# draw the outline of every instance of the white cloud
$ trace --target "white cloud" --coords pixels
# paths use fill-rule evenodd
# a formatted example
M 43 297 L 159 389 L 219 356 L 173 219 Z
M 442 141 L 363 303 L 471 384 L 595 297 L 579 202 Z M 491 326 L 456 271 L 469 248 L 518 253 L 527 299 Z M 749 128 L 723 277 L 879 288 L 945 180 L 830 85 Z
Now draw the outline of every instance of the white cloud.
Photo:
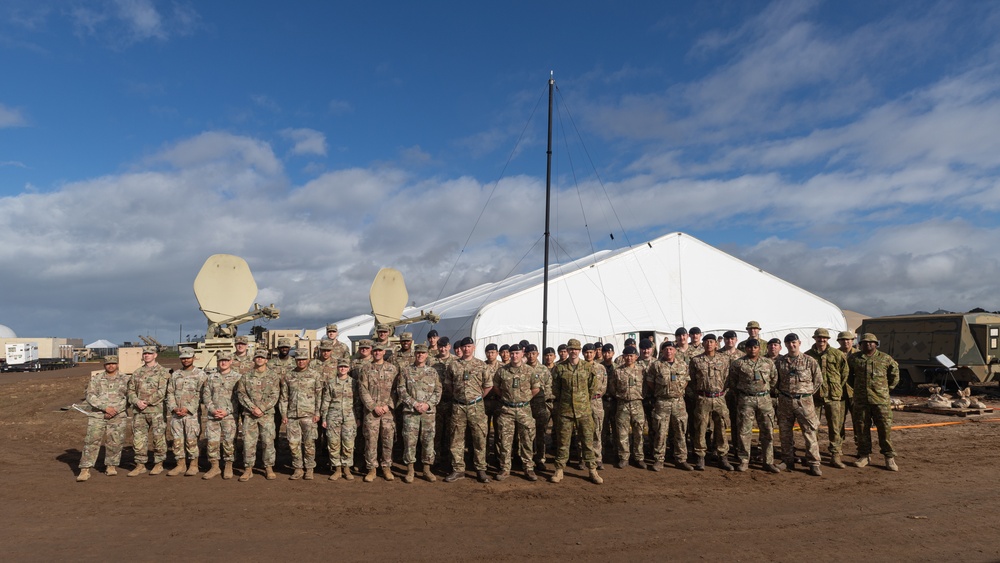
M 174 36 L 190 35 L 200 24 L 200 16 L 193 6 L 187 3 L 177 1 L 170 3 L 168 11 L 158 8 L 156 0 L 103 0 L 83 5 L 76 5 L 69 9 L 67 13 L 78 35 L 86 37 L 95 37 L 114 47 L 120 48 L 150 40 L 165 41 Z
M 12 108 L 0 103 L 0 128 L 17 127 L 26 126 L 28 121 L 22 110 L 16 108 Z
M 280 134 L 285 138 L 290 140 L 294 143 L 291 152 L 297 155 L 314 155 L 325 156 L 327 153 L 327 147 L 325 135 L 321 132 L 307 128 L 287 128 L 280 131 Z

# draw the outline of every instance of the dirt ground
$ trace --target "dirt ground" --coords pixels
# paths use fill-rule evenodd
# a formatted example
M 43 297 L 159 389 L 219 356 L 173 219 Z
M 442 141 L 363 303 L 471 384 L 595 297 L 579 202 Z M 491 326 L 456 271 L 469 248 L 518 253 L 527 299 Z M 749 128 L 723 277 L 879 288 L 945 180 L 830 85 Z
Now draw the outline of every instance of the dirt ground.
M 831 560 L 1000 561 L 998 502 L 1000 414 L 968 418 L 896 412 L 896 426 L 949 422 L 954 425 L 894 430 L 900 473 L 884 471 L 881 456 L 873 456 L 875 467 L 838 469 L 825 465 L 821 479 L 799 472 L 771 475 L 753 467 L 748 473 L 729 473 L 710 467 L 704 472 L 618 470 L 608 465 L 602 487 L 584 480 L 585 472 L 571 469 L 562 484 L 529 483 L 516 475 L 502 483 L 478 484 L 473 478 L 453 483 L 401 482 L 330 482 L 322 465 L 315 481 L 289 481 L 288 456 L 279 450 L 279 479 L 269 482 L 259 476 L 246 483 L 178 476 L 108 477 L 98 472 L 86 483 L 74 482 L 87 420 L 79 413 L 59 409 L 82 399 L 89 373 L 96 363 L 57 372 L 0 376 L 0 549 L 7 560 L 66 558 L 136 560 L 240 558 L 253 561 L 295 558 L 349 560 L 514 560 L 560 558 L 579 560 Z M 125 448 L 122 465 L 131 467 L 132 448 Z M 853 443 L 849 433 L 845 453 L 853 460 Z

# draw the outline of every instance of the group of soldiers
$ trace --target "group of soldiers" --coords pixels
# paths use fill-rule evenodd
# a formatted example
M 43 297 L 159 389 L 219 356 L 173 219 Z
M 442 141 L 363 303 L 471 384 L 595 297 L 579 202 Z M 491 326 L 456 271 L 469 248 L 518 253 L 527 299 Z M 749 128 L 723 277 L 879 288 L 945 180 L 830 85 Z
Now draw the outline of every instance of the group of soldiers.
M 855 335 L 847 330 L 838 334 L 839 349 L 830 346 L 828 330 L 816 329 L 812 348 L 802 352 L 798 334 L 787 334 L 783 340 L 760 341 L 758 322 L 747 323 L 748 339 L 738 343 L 735 331 L 703 335 L 698 327 L 680 328 L 653 353 L 653 341 L 628 339 L 619 356 L 611 343 L 582 344 L 576 339 L 541 352 L 531 342 L 485 347 L 485 361 L 475 357 L 475 343 L 470 336 L 453 343 L 430 330 L 426 344 L 415 344 L 409 332 L 392 344 L 390 327 L 378 324 L 373 338 L 360 341 L 354 354 L 338 338 L 338 326 L 330 324 L 314 358 L 307 349 L 292 351 L 291 340 L 280 338 L 273 358 L 263 346 L 251 354 L 247 337 L 236 338 L 236 353 L 218 353 L 216 370 L 208 372 L 194 366 L 195 350 L 181 348 L 181 368 L 171 372 L 157 363 L 156 348 L 143 348 L 143 365 L 130 376 L 119 373 L 117 356 L 105 357 L 104 370 L 93 375 L 87 388 L 88 426 L 77 481 L 88 480 L 103 441 L 107 475 L 117 474 L 130 408 L 135 465 L 128 476 L 163 473 L 167 447 L 165 429 L 170 424 L 175 465 L 166 475 L 199 475 L 199 439 L 206 441 L 209 467 L 202 478 L 233 479 L 237 436 L 242 432 L 243 466 L 240 482 L 253 478 L 259 443 L 266 479 L 275 479 L 275 441 L 279 425 L 284 425 L 293 468 L 290 479 L 315 479 L 317 441 L 326 441 L 332 480 L 354 480 L 355 446 L 363 452 L 364 482 L 375 481 L 379 470 L 391 482 L 396 428 L 401 425 L 404 482 L 415 480 L 418 450 L 424 479 L 433 482 L 435 461 L 451 461 L 446 483 L 466 478 L 466 435 L 477 480 L 487 482 L 487 451 L 496 456 L 496 481 L 510 477 L 515 444 L 525 480 L 538 481 L 536 470 L 545 470 L 548 429 L 551 422 L 554 470 L 548 481 L 559 483 L 575 446 L 592 482 L 602 484 L 604 435 L 614 436 L 617 466 L 647 468 L 643 440 L 647 430 L 652 442 L 652 471 L 661 471 L 669 451 L 678 469 L 704 471 L 707 457 L 724 470 L 748 471 L 753 427 L 759 428 L 762 468 L 775 473 L 795 468 L 793 425 L 798 424 L 804 437 L 809 474 L 821 476 L 817 410 L 826 414 L 831 466 L 841 468 L 846 411 L 852 413 L 858 468 L 869 464 L 872 447 L 870 429 L 874 422 L 887 470 L 898 470 L 890 438 L 892 418 L 888 394 L 900 380 L 897 362 L 879 350 L 877 337 L 865 333 L 854 348 Z M 782 463 L 775 463 L 772 435 L 775 425 L 780 431 Z M 727 430 L 731 431 L 737 464 L 730 463 Z M 688 443 L 694 451 L 694 464 L 689 463 Z

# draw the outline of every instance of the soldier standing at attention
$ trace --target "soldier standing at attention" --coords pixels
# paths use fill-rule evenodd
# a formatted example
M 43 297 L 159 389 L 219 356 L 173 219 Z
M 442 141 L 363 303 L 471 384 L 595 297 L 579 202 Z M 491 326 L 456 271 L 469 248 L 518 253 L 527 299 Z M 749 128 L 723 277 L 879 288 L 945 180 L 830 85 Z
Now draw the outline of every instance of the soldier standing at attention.
M 415 347 L 413 363 L 401 369 L 397 385 L 397 394 L 403 407 L 403 461 L 407 466 L 407 472 L 403 482 L 413 483 L 418 442 L 422 450 L 423 474 L 427 481 L 432 482 L 437 481 L 431 470 L 435 460 L 434 440 L 436 429 L 436 408 L 441 399 L 442 387 L 437 371 L 426 363 L 428 353 L 427 346 L 422 344 Z
M 740 411 L 740 427 L 733 432 L 733 438 L 737 445 L 737 455 L 739 459 L 738 471 L 745 472 L 749 466 L 752 432 L 755 419 L 760 432 L 760 443 L 765 469 L 773 473 L 781 472 L 774 464 L 773 447 L 773 431 L 776 420 L 770 393 L 777 383 L 778 376 L 776 366 L 771 360 L 760 356 L 760 342 L 752 337 L 745 342 L 745 355 L 730 364 L 728 388 L 735 390 L 737 395 L 737 406 Z
M 317 432 L 317 426 L 320 419 L 322 394 L 322 384 L 319 374 L 309 367 L 310 360 L 308 350 L 299 349 L 295 358 L 296 368 L 286 373 L 281 382 L 279 400 L 279 409 L 282 415 L 282 421 L 285 426 L 292 458 L 293 472 L 289 479 L 294 481 L 303 477 L 308 481 L 314 478 Z
M 677 358 L 686 363 L 688 363 L 693 356 L 691 355 L 692 349 L 690 345 L 688 332 L 684 327 L 680 327 L 675 330 L 675 340 L 674 344 L 676 352 L 675 353 Z
M 428 365 L 432 365 L 434 359 L 438 357 L 438 344 L 439 336 L 438 331 L 433 329 L 427 332 L 427 341 L 426 345 L 428 350 Z
M 690 342 L 690 347 L 689 358 L 692 358 L 705 352 L 705 349 L 702 343 L 702 330 L 698 327 L 693 327 L 689 330 Z
M 583 346 L 583 352 L 584 361 L 592 365 L 597 393 L 593 395 L 591 400 L 594 423 L 594 435 L 593 442 L 595 461 L 598 470 L 603 470 L 603 431 L 605 423 L 604 397 L 607 393 L 609 388 L 609 380 L 607 371 L 598 355 L 598 351 L 595 345 L 589 343 Z
M 536 345 L 530 344 L 526 352 L 527 361 L 526 365 L 532 370 L 533 376 L 537 377 L 540 385 L 539 392 L 531 398 L 531 410 L 535 426 L 535 437 L 533 446 L 534 462 L 535 469 L 545 470 L 546 444 L 545 438 L 553 407 L 552 392 L 552 375 L 550 369 L 538 361 L 538 350 Z M 546 350 L 551 350 L 551 357 L 555 356 L 554 350 L 549 346 Z
M 244 439 L 244 471 L 239 480 L 244 482 L 252 478 L 256 457 L 258 440 L 263 442 L 263 461 L 267 480 L 272 480 L 276 478 L 272 468 L 276 457 L 274 441 L 276 432 L 274 416 L 280 393 L 280 383 L 281 377 L 278 372 L 268 367 L 267 351 L 259 348 L 254 355 L 254 369 L 242 376 L 237 386 L 237 396 L 242 407 Z
M 290 355 L 291 347 L 291 339 L 287 338 L 278 338 L 278 355 L 271 358 L 268 362 L 268 368 L 275 371 L 279 372 L 279 375 L 284 375 L 284 372 L 289 371 L 295 368 L 295 359 Z
M 595 350 L 600 356 L 598 360 L 605 370 L 608 384 L 601 400 L 603 411 L 603 426 L 599 429 L 602 437 L 602 444 L 605 437 L 613 443 L 616 439 L 616 416 L 617 410 L 616 401 L 610 382 L 614 380 L 616 367 L 614 360 L 614 344 L 608 343 L 601 346 L 600 350 Z M 602 458 L 597 458 L 597 464 L 598 470 L 604 470 Z
M 522 361 L 523 351 L 518 343 L 510 347 L 511 358 L 509 363 L 501 367 L 493 376 L 493 392 L 497 395 L 502 406 L 498 417 L 499 427 L 499 438 L 498 445 L 500 470 L 495 477 L 498 482 L 506 479 L 510 475 L 513 442 L 515 431 L 518 436 L 518 453 L 523 465 L 526 479 L 530 481 L 537 481 L 533 465 L 533 447 L 535 439 L 535 423 L 531 411 L 531 400 L 540 393 L 541 384 L 534 369 Z
M 111 355 L 104 358 L 104 371 L 92 376 L 87 388 L 86 401 L 90 409 L 86 434 L 80 464 L 80 472 L 76 479 L 79 483 L 90 479 L 90 469 L 94 467 L 103 440 L 105 447 L 106 476 L 116 476 L 124 440 L 128 399 L 129 377 L 119 372 L 117 355 Z
M 249 340 L 247 336 L 238 336 L 235 340 L 235 344 L 236 352 L 233 356 L 231 368 L 242 376 L 254 368 L 253 355 L 248 352 L 249 344 Z
M 801 353 L 799 337 L 794 333 L 789 333 L 784 340 L 788 353 L 777 361 L 778 377 L 778 419 L 784 464 L 790 472 L 795 464 L 793 425 L 798 422 L 804 438 L 808 454 L 809 474 L 813 476 L 821 476 L 819 448 L 817 438 L 817 430 L 819 422 L 812 397 L 820 388 L 823 379 L 819 364 L 811 357 Z
M 543 354 L 542 363 L 546 368 L 550 370 L 554 368 L 556 364 L 556 359 L 557 355 L 554 348 L 550 347 L 546 347 Z
M 166 399 L 167 408 L 171 415 L 170 427 L 173 438 L 172 449 L 177 465 L 167 473 L 168 477 L 182 474 L 193 477 L 198 474 L 199 445 L 198 440 L 200 432 L 200 404 L 202 389 L 208 375 L 200 368 L 194 366 L 194 350 L 190 348 L 182 348 L 179 355 L 182 369 L 174 371 L 168 383 Z M 188 461 L 185 467 L 185 451 Z
M 782 348 L 782 344 L 780 339 L 776 338 L 771 338 L 767 343 L 767 349 L 765 357 L 775 362 L 783 355 L 780 352 Z
M 614 378 L 609 386 L 613 391 L 617 402 L 616 424 L 617 451 L 618 455 L 617 468 L 624 468 L 628 465 L 630 457 L 630 449 L 634 449 L 634 464 L 641 469 L 645 469 L 643 441 L 643 433 L 646 422 L 642 403 L 645 370 L 637 363 L 635 347 L 626 347 L 623 351 L 624 361 L 614 370 Z
M 566 361 L 569 357 L 569 352 L 566 344 L 560 344 L 557 348 L 558 361 L 557 359 L 556 362 L 558 364 Z
M 415 352 L 413 348 L 413 335 L 409 332 L 405 332 L 400 335 L 399 348 L 394 357 L 394 362 L 399 370 L 401 367 L 412 365 L 415 359 Z
M 384 357 L 384 361 L 391 363 L 394 363 L 394 349 L 390 341 L 390 336 L 393 332 L 388 325 L 379 323 L 376 327 L 375 336 L 373 343 L 373 348 L 381 345 L 385 352 Z
M 474 357 L 474 342 L 470 336 L 459 342 L 463 357 L 450 363 L 446 371 L 444 383 L 445 394 L 451 396 L 453 402 L 450 427 L 452 472 L 445 479 L 446 483 L 465 478 L 465 434 L 467 429 L 471 431 L 474 462 L 479 482 L 484 483 L 488 481 L 487 473 L 486 448 L 487 419 L 482 399 L 491 391 L 493 384 L 492 379 L 488 378 L 485 363 Z
M 442 398 L 437 409 L 437 416 L 435 420 L 435 458 L 439 465 L 447 463 L 450 445 L 450 424 L 453 400 L 446 382 L 446 371 L 451 362 L 456 359 L 450 354 L 450 342 L 448 337 L 441 337 L 438 341 L 438 355 L 429 361 L 429 365 L 437 371 L 442 385 Z
M 338 339 L 339 332 L 338 325 L 331 323 L 326 326 L 326 337 L 322 340 L 325 342 L 330 342 L 332 345 L 332 357 L 334 360 L 338 360 L 342 358 L 347 359 L 350 357 L 350 351 L 346 344 L 345 344 Z
M 688 419 L 684 399 L 687 386 L 690 381 L 688 363 L 677 355 L 676 347 L 668 341 L 664 343 L 662 359 L 653 363 L 646 372 L 644 381 L 647 393 L 655 399 L 653 415 L 657 420 L 653 451 L 654 455 L 653 472 L 662 469 L 665 458 L 668 433 L 672 440 L 673 455 L 676 467 L 688 471 L 694 470 L 692 466 L 688 464 L 686 442 Z
M 724 345 L 717 352 L 718 355 L 727 357 L 730 363 L 735 360 L 743 356 L 742 351 L 737 348 L 737 343 L 738 337 L 736 331 L 728 330 L 723 335 L 723 339 Z M 726 395 L 726 402 L 729 413 L 729 429 L 738 429 L 740 426 L 738 418 L 739 416 L 739 410 L 736 403 L 736 397 L 734 393 L 730 393 Z M 713 428 L 713 432 L 719 432 L 720 428 Z
M 488 433 L 487 440 L 488 456 L 496 458 L 497 454 L 499 435 L 499 427 L 497 418 L 500 411 L 500 400 L 496 393 L 491 393 L 484 398 L 484 407 L 488 420 Z M 499 353 L 496 343 L 491 343 L 486 346 L 485 353 L 486 357 L 485 364 L 487 371 L 487 376 L 491 382 L 494 376 L 502 365 L 498 358 Z
M 714 434 L 714 453 L 718 456 L 720 468 L 729 471 L 734 470 L 727 458 L 729 448 L 726 429 L 728 428 L 730 420 L 725 398 L 730 361 L 728 357 L 717 353 L 717 341 L 715 335 L 710 333 L 704 336 L 705 352 L 693 358 L 690 364 L 690 373 L 696 395 L 695 408 L 695 422 L 693 432 L 694 449 L 697 459 L 695 469 L 701 471 L 705 470 L 705 458 L 707 450 L 706 435 L 710 421 L 714 424 L 716 430 Z
M 745 348 L 747 342 L 752 339 L 760 341 L 761 325 L 756 321 L 752 321 L 747 322 L 746 329 L 749 335 L 747 339 L 741 342 L 737 345 L 737 349 L 744 354 L 746 353 Z
M 156 475 L 162 472 L 166 453 L 164 406 L 167 384 L 170 377 L 169 371 L 157 363 L 157 352 L 155 346 L 147 346 L 142 349 L 142 364 L 134 373 L 128 384 L 128 394 L 129 402 L 134 408 L 132 423 L 133 443 L 136 464 L 134 469 L 127 474 L 130 478 L 147 472 L 146 464 L 148 460 L 148 442 L 152 442 L 154 466 L 150 474 Z
M 225 464 L 223 479 L 231 479 L 233 475 L 236 429 L 235 413 L 234 406 L 238 401 L 235 396 L 235 389 L 242 375 L 232 369 L 232 355 L 228 352 L 222 352 L 217 357 L 218 371 L 209 375 L 202 389 L 202 401 L 206 407 L 206 419 L 207 455 L 211 468 L 203 475 L 203 479 L 211 479 L 220 474 L 220 455 Z
M 852 416 L 858 450 L 858 457 L 854 465 L 860 468 L 869 464 L 872 447 L 870 429 L 873 421 L 877 429 L 880 451 L 885 458 L 886 469 L 898 472 L 898 467 L 894 459 L 895 452 L 890 439 L 892 423 L 892 412 L 890 406 L 890 392 L 899 383 L 900 375 L 898 364 L 892 357 L 878 349 L 879 341 L 874 334 L 864 333 L 860 341 L 861 350 L 851 355 L 849 359 L 849 379 L 854 391 L 853 398 L 854 402 Z
M 596 484 L 602 484 L 603 480 L 598 472 L 594 455 L 593 440 L 594 431 L 591 398 L 600 392 L 593 372 L 587 364 L 580 359 L 581 343 L 576 339 L 570 339 L 566 345 L 568 354 L 566 360 L 556 365 L 553 373 L 554 419 L 559 421 L 553 425 L 557 430 L 555 465 L 555 471 L 549 482 L 558 483 L 563 479 L 564 468 L 569 458 L 570 439 L 575 429 L 582 442 L 582 454 L 591 479 Z
M 393 415 L 394 401 L 394 389 L 398 373 L 396 367 L 384 359 L 386 353 L 385 344 L 376 344 L 373 348 L 373 361 L 362 368 L 358 381 L 358 389 L 364 412 L 365 459 L 368 470 L 364 482 L 372 482 L 376 477 L 376 471 L 379 464 L 379 450 L 381 450 L 381 466 L 384 478 L 388 481 L 394 480 L 391 470 L 392 460 L 392 450 L 395 434 L 395 423 Z
M 321 372 L 323 390 L 321 403 L 322 425 L 326 432 L 328 450 L 332 472 L 328 480 L 339 480 L 342 471 L 345 480 L 354 480 L 350 469 L 354 456 L 354 445 L 357 432 L 357 421 L 355 417 L 355 402 L 357 381 L 349 376 L 350 364 L 349 359 L 341 358 L 336 363 L 335 371 L 331 372 L 324 366 Z
M 814 398 L 814 404 L 825 412 L 829 439 L 829 451 L 831 455 L 831 466 L 838 468 L 845 468 L 842 458 L 842 446 L 845 428 L 845 388 L 849 374 L 846 356 L 841 352 L 829 346 L 829 332 L 823 328 L 819 328 L 814 331 L 813 338 L 815 342 L 811 349 L 804 352 L 819 363 L 823 377 L 823 381 Z
M 849 361 L 850 356 L 859 350 L 854 344 L 856 336 L 853 331 L 848 330 L 839 332 L 837 339 L 839 349 Z M 846 425 L 846 417 L 849 413 L 852 418 L 852 429 L 853 427 L 853 388 L 851 384 L 845 380 L 844 391 L 845 423 Z M 857 447 L 858 434 L 854 433 L 853 439 Z
M 510 344 L 503 344 L 498 350 L 499 361 L 502 366 L 509 363 L 511 355 L 510 350 Z M 487 358 L 489 358 L 489 347 L 487 347 Z

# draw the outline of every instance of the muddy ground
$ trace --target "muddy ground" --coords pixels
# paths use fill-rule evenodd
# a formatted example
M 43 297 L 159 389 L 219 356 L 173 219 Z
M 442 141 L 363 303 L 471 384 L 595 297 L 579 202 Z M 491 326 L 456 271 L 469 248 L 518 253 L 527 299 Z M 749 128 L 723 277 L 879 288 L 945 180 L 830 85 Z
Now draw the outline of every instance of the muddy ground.
M 59 409 L 82 399 L 92 364 L 57 372 L 0 376 L 0 546 L 7 560 L 68 558 L 129 560 L 241 558 L 253 561 L 295 558 L 341 560 L 512 560 L 562 558 L 581 560 L 695 559 L 716 560 L 927 560 L 1000 561 L 998 498 L 1000 471 L 1000 413 L 968 418 L 897 412 L 896 426 L 949 422 L 962 424 L 896 430 L 893 435 L 901 472 L 885 472 L 877 454 L 874 467 L 837 469 L 824 465 L 824 476 L 815 479 L 801 471 L 772 475 L 754 468 L 747 473 L 728 473 L 712 467 L 703 473 L 667 469 L 658 473 L 607 466 L 602 487 L 587 482 L 583 471 L 571 470 L 562 484 L 530 483 L 516 476 L 502 483 L 478 484 L 473 478 L 453 483 L 401 482 L 330 482 L 322 467 L 315 481 L 289 481 L 288 457 L 279 448 L 279 480 L 269 482 L 259 476 L 246 483 L 178 476 L 108 477 L 98 472 L 86 483 L 74 482 L 86 425 L 84 415 Z M 850 433 L 844 451 L 852 460 L 854 451 Z M 131 448 L 126 448 L 122 465 L 131 466 Z

